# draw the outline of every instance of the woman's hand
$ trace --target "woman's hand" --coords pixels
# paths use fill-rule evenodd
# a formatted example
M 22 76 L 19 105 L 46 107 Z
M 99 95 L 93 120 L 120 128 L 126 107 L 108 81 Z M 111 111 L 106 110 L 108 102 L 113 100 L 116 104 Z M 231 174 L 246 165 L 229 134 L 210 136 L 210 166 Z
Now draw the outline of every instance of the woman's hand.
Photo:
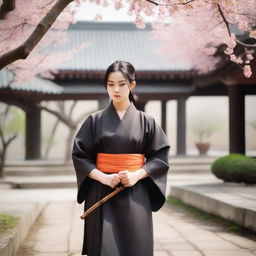
M 130 187 L 136 184 L 139 179 L 138 173 L 136 172 L 130 172 L 127 170 L 123 170 L 125 171 L 121 171 L 118 173 L 119 175 L 120 180 L 122 184 L 126 187 Z
M 102 175 L 100 179 L 100 182 L 105 185 L 112 187 L 110 188 L 114 188 L 120 183 L 120 179 L 118 174 L 116 173 L 112 174 L 108 174 L 102 173 Z
M 140 179 L 143 179 L 150 176 L 149 175 L 144 169 L 140 169 L 138 170 L 133 172 L 129 172 L 128 170 L 121 171 L 117 174 L 119 174 L 120 182 L 126 187 L 130 187 L 136 184 Z

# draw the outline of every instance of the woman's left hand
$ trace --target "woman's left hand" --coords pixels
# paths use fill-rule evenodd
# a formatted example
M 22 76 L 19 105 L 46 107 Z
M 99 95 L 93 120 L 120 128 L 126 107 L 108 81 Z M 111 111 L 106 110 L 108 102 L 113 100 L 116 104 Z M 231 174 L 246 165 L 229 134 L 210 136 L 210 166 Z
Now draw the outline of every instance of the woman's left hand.
M 126 187 L 130 187 L 136 184 L 139 179 L 139 177 L 138 173 L 134 172 L 130 172 L 127 170 L 123 170 L 125 171 L 121 171 L 117 174 L 119 174 L 120 182 Z

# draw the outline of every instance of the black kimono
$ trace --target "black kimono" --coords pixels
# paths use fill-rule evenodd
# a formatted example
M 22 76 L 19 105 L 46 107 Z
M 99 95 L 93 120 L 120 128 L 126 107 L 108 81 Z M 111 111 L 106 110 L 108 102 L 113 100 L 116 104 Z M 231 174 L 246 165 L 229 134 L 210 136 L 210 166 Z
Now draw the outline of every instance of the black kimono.
M 170 147 L 167 137 L 160 126 L 155 122 L 154 118 L 142 111 L 137 110 L 132 101 L 121 120 L 120 119 L 111 100 L 107 107 L 91 114 L 86 118 L 75 137 L 72 152 L 72 158 L 76 174 L 78 190 L 77 195 L 77 201 L 80 205 L 84 201 L 84 211 L 113 190 L 112 188 L 88 177 L 89 172 L 96 167 L 96 161 L 97 153 L 110 153 L 115 154 L 138 153 L 143 154 L 146 159 L 143 168 L 150 176 L 140 180 L 133 187 L 127 187 L 122 191 L 110 199 L 87 216 L 84 221 L 84 233 L 82 255 L 95 256 L 153 256 L 153 236 L 152 211 L 157 211 L 161 208 L 165 201 L 167 174 L 169 168 L 168 159 Z

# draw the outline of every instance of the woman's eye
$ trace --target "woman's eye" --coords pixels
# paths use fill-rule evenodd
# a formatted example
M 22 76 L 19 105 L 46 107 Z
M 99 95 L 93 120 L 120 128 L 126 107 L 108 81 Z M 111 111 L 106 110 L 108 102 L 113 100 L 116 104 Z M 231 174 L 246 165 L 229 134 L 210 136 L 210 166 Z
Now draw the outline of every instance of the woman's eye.
M 122 83 L 124 84 L 120 84 L 120 86 L 124 86 L 126 84 Z

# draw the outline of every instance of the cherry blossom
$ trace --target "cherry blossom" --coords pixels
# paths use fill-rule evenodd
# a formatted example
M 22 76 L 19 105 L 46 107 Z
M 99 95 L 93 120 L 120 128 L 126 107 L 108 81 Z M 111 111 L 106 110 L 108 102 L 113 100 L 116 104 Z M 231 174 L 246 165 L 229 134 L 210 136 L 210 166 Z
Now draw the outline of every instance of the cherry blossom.
M 89 0 L 89 2 L 106 7 L 113 3 L 117 11 L 128 4 L 127 14 L 135 17 L 134 22 L 139 29 L 145 29 L 145 16 L 154 17 L 152 36 L 159 46 L 155 53 L 161 55 L 168 61 L 184 60 L 190 64 L 190 68 L 197 70 L 201 73 L 213 71 L 225 58 L 219 54 L 220 50 L 231 61 L 240 66 L 245 76 L 249 78 L 252 74 L 250 64 L 255 55 L 256 43 L 256 0 L 142 0 Z M 75 10 L 74 6 L 78 8 L 84 0 L 75 0 L 73 5 L 68 5 L 59 16 L 50 29 L 31 53 L 29 57 L 25 60 L 16 61 L 7 66 L 13 70 L 19 80 L 40 73 L 48 76 L 52 74 L 49 70 L 56 66 L 56 60 L 61 61 L 61 57 L 67 58 L 82 48 L 88 46 L 85 44 L 64 54 L 50 50 L 66 42 L 66 32 L 70 24 L 76 22 L 74 18 Z M 16 0 L 16 6 L 14 10 L 7 13 L 0 24 L 0 55 L 3 55 L 23 43 L 29 36 L 40 21 L 49 11 L 58 0 L 40 0 L 36 1 Z M 104 20 L 99 12 L 95 17 L 95 21 Z M 246 37 L 250 39 L 250 43 L 243 41 Z
M 68 6 L 61 14 L 50 29 L 44 36 L 39 43 L 33 50 L 25 60 L 17 60 L 6 67 L 15 74 L 14 82 L 19 83 L 30 79 L 35 75 L 40 74 L 44 77 L 52 78 L 54 73 L 56 73 L 55 69 L 57 65 L 71 57 L 81 49 L 88 46 L 88 41 L 67 52 L 59 52 L 58 47 L 67 42 L 67 30 L 70 24 L 77 22 L 74 17 L 75 9 Z M 58 0 L 38 1 L 15 0 L 16 5 L 14 10 L 6 14 L 5 18 L 0 22 L 0 55 L 1 55 L 21 45 L 30 35 L 40 21 L 57 1 Z

